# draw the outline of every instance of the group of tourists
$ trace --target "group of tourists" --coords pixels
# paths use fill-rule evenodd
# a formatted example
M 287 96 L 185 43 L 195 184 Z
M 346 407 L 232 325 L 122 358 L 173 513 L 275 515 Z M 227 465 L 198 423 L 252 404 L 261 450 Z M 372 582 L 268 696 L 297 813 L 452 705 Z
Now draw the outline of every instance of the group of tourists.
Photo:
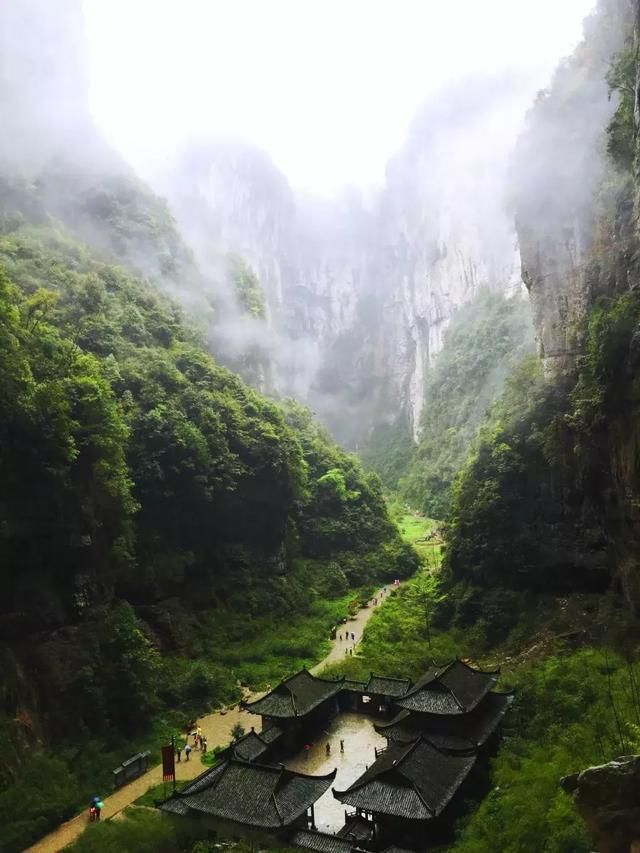
M 328 741 L 326 744 L 325 749 L 325 753 L 327 757 L 329 757 L 331 753 L 331 743 Z M 344 740 L 342 739 L 341 738 L 339 742 L 340 746 L 340 753 L 344 753 L 345 749 L 344 748 Z
M 99 821 L 102 810 L 104 806 L 104 804 L 99 796 L 93 796 L 90 802 L 89 813 L 89 820 L 93 822 L 95 821 Z
M 348 642 L 350 640 L 355 643 L 355 638 L 356 636 L 354 632 L 345 632 L 344 636 L 344 640 Z M 343 641 L 343 635 L 344 634 L 340 633 L 338 635 L 339 641 Z
M 344 632 L 344 641 L 347 642 L 351 641 L 355 644 L 356 636 L 354 632 Z M 353 647 L 345 647 L 345 656 L 353 655 Z M 339 632 L 338 638 L 341 643 L 343 639 L 343 634 Z
M 371 599 L 371 605 L 375 606 L 381 601 L 384 596 L 388 594 L 387 586 L 384 586 L 383 590 L 376 596 Z M 397 577 L 393 582 L 392 586 L 395 588 L 399 587 L 400 581 Z
M 193 729 L 187 736 L 185 746 L 177 745 L 175 749 L 178 763 L 180 762 L 183 749 L 185 754 L 185 761 L 189 762 L 191 752 L 195 749 L 205 753 L 207 752 L 207 739 L 202 733 L 202 728 L 198 725 L 193 724 L 188 728 Z M 189 737 L 193 737 L 193 748 L 189 742 Z
M 308 759 L 311 748 L 311 744 L 307 743 L 304 746 L 305 759 Z M 325 748 L 325 753 L 328 758 L 331 754 L 331 742 L 327 741 Z M 343 738 L 339 740 L 340 752 L 342 755 L 345 751 L 344 742 Z

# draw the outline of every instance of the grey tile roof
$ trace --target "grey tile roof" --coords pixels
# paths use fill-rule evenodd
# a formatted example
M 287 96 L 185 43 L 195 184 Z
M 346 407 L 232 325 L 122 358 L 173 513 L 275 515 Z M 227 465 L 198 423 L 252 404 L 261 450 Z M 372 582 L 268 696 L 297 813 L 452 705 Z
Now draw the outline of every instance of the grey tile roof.
M 182 815 L 186 815 L 189 810 L 186 804 L 181 800 L 172 797 L 160 805 L 160 809 L 168 813 Z
M 344 679 L 333 681 L 322 679 L 312 675 L 306 670 L 302 670 L 284 681 L 268 694 L 260 699 L 243 705 L 249 712 L 271 717 L 282 718 L 302 717 L 306 715 L 325 700 L 335 695 L 342 689 Z
M 420 737 L 409 745 L 391 744 L 366 772 L 345 791 L 333 791 L 334 796 L 340 801 L 351 806 L 389 815 L 411 819 L 427 820 L 440 814 L 450 801 L 476 762 L 476 754 L 445 754 Z
M 366 687 L 367 683 L 344 678 L 346 679 L 344 681 L 341 689 L 348 690 L 358 692 L 365 692 Z
M 254 761 L 264 754 L 275 741 L 283 734 L 283 730 L 277 726 L 273 726 L 263 732 L 257 732 L 253 729 L 244 735 L 231 745 L 228 752 L 232 752 L 237 757 L 246 761 Z M 223 757 L 229 757 L 226 750 Z
M 366 692 L 381 695 L 392 697 L 400 697 L 405 695 L 411 687 L 411 681 L 408 679 L 401 679 L 389 677 L 379 676 L 372 673 L 366 685 Z
M 336 836 L 311 830 L 300 830 L 295 833 L 290 842 L 295 846 L 320 852 L 321 853 L 351 853 L 353 845 L 351 841 L 340 838 Z
M 274 725 L 267 729 L 260 732 L 259 737 L 267 744 L 271 744 L 283 735 L 284 730 Z
M 390 723 L 377 725 L 375 729 L 389 740 L 398 743 L 408 743 L 414 740 L 417 736 L 422 735 L 436 747 L 450 751 L 465 751 L 471 748 L 482 746 L 496 729 L 513 702 L 513 693 L 496 693 L 490 692 L 473 710 L 465 714 L 449 715 L 426 714 L 402 710 Z
M 370 841 L 373 835 L 373 826 L 372 822 L 361 816 L 353 815 L 348 817 L 346 822 L 336 834 L 340 837 L 351 840 L 355 843 L 358 842 L 366 842 Z
M 459 660 L 455 660 L 443 673 L 438 676 L 438 681 L 451 691 L 454 696 L 464 709 L 468 711 L 475 707 L 488 692 L 497 684 L 499 676 L 499 670 L 488 672 L 483 672 L 472 668 Z
M 471 711 L 497 683 L 500 671 L 483 672 L 472 668 L 460 660 L 455 660 L 440 669 L 432 668 L 426 675 L 422 677 L 406 695 L 399 698 L 396 703 L 400 708 L 424 713 L 456 715 Z
M 163 810 L 178 814 L 205 813 L 221 819 L 255 827 L 270 829 L 287 827 L 300 817 L 329 787 L 335 776 L 335 772 L 325 776 L 310 776 L 288 770 L 282 766 L 265 765 L 247 762 L 233 758 L 207 771 L 159 807 Z
M 233 750 L 236 756 L 246 761 L 253 761 L 261 755 L 267 750 L 268 746 L 258 734 L 254 732 L 249 732 L 239 739 L 233 746 Z

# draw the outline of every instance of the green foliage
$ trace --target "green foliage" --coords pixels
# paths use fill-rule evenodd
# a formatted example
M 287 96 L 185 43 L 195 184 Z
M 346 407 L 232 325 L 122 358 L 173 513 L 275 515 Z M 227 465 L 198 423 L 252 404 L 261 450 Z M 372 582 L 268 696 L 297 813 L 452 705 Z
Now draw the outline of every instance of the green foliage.
M 255 273 L 242 257 L 230 253 L 227 257 L 227 262 L 230 280 L 241 311 L 254 318 L 264 319 L 266 315 L 266 305 L 264 295 L 257 277 Z
M 154 807 L 158 803 L 170 796 L 173 790 L 173 783 L 162 782 L 151 786 L 142 796 L 135 800 L 134 805 Z M 176 791 L 180 791 L 189 784 L 191 780 L 177 780 L 175 787 Z
M 447 563 L 454 577 L 487 586 L 538 589 L 600 589 L 610 581 L 609 549 L 612 545 L 620 503 L 635 507 L 640 486 L 637 420 L 640 409 L 640 391 L 636 377 L 636 330 L 640 321 L 640 299 L 634 290 L 617 298 L 598 302 L 585 324 L 583 353 L 577 361 L 577 376 L 571 385 L 544 382 L 533 363 L 516 373 L 502 399 L 496 406 L 454 488 L 454 508 L 450 527 Z
M 517 691 L 516 723 L 518 734 L 505 743 L 494 763 L 492 777 L 494 788 L 475 813 L 468 818 L 458 841 L 451 849 L 457 853 L 480 853 L 490 845 L 509 852 L 538 849 L 541 837 L 545 840 L 544 849 L 556 853 L 587 853 L 594 848 L 569 796 L 559 786 L 560 778 L 592 764 L 610 760 L 618 755 L 638 751 L 640 733 L 638 708 L 632 697 L 632 689 L 628 665 L 616 655 L 605 650 L 585 649 L 574 653 L 550 657 L 539 663 L 522 665 L 509 679 Z
M 480 803 L 470 802 L 454 843 L 446 849 L 461 853 L 484 853 L 488 848 L 513 853 L 543 849 L 559 853 L 587 853 L 594 848 L 569 796 L 560 788 L 560 777 L 640 748 L 640 708 L 635 690 L 640 670 L 615 652 L 604 648 L 565 649 L 559 639 L 550 639 L 581 623 L 593 631 L 595 625 L 610 626 L 620 617 L 603 606 L 601 597 L 552 600 L 496 597 L 489 605 L 506 617 L 516 612 L 511 633 L 497 639 L 490 634 L 496 615 L 486 612 L 487 602 L 479 592 L 460 586 L 451 592 L 433 574 L 423 571 L 390 595 L 389 600 L 372 615 L 357 656 L 328 667 L 322 675 L 344 675 L 365 680 L 372 671 L 417 679 L 433 661 L 444 661 L 455 655 L 470 657 L 478 666 L 491 668 L 503 662 L 500 690 L 515 689 L 516 700 L 506 724 L 506 735 L 491 766 L 491 790 Z M 621 635 L 629 636 L 627 627 L 621 627 Z
M 608 71 L 606 78 L 610 93 L 617 92 L 618 106 L 607 128 L 607 152 L 618 167 L 624 171 L 630 171 L 633 165 L 635 154 L 636 128 L 634 116 L 635 92 L 637 65 L 637 50 L 630 35 L 628 39 L 629 44 L 614 59 Z
M 121 819 L 91 824 L 79 839 L 67 849 L 72 853 L 153 853 L 216 853 L 220 848 L 220 842 L 204 841 L 192 841 L 184 827 L 157 811 L 147 808 L 132 807 L 126 810 Z M 292 853 L 290 848 L 269 844 L 268 848 L 241 842 L 228 842 L 223 847 L 229 853 Z
M 42 754 L 39 750 L 31 748 L 21 770 L 20 776 L 0 790 L 0 849 L 4 851 L 20 851 L 36 840 L 51 826 L 62 822 L 72 816 L 75 810 L 80 792 L 77 780 L 63 761 L 56 757 Z
M 84 248 L 54 228 L 12 225 L 12 233 L 0 236 L 0 546 L 5 592 L 0 608 L 5 719 L 26 719 L 56 750 L 70 780 L 60 801 L 29 797 L 30 771 L 13 723 L 8 723 L 9 775 L 1 781 L 0 798 L 25 778 L 24 797 L 34 803 L 28 826 L 16 810 L 6 828 L 12 849 L 22 849 L 99 786 L 106 791 L 111 769 L 139 746 L 157 745 L 163 717 L 169 734 L 177 729 L 168 708 L 187 714 L 238 698 L 238 681 L 258 687 L 318 659 L 333 624 L 347 612 L 351 589 L 414 571 L 418 558 L 389 520 L 379 481 L 333 443 L 305 409 L 292 403 L 282 407 L 266 400 L 213 361 L 176 306 L 123 270 L 95 260 Z
M 398 488 L 399 479 L 406 475 L 412 463 L 414 455 L 414 443 L 409 427 L 403 420 L 399 419 L 388 423 L 380 423 L 375 425 L 367 441 L 358 452 L 365 466 L 379 475 L 385 488 L 394 490 Z
M 244 727 L 240 723 L 236 723 L 233 728 L 231 733 L 233 741 L 237 741 L 244 736 L 245 732 Z
M 400 491 L 412 505 L 421 507 L 428 517 L 445 518 L 449 513 L 451 486 L 468 453 L 470 445 L 489 407 L 498 396 L 511 369 L 533 346 L 533 334 L 528 303 L 520 297 L 508 298 L 490 291 L 480 291 L 473 300 L 461 308 L 453 317 L 444 339 L 444 345 L 426 379 L 425 405 L 420 424 L 420 437 L 406 474 L 400 483 Z
M 193 848 L 182 828 L 157 811 L 147 808 L 134 808 L 127 809 L 123 819 L 91 824 L 74 844 L 68 848 L 75 853 L 121 853 L 126 850 L 132 853 L 187 853 Z

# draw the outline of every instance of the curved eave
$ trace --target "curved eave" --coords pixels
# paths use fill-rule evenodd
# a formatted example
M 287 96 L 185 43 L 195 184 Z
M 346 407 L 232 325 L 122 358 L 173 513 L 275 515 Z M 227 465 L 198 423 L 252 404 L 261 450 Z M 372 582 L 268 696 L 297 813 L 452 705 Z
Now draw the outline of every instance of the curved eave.
M 357 801 L 357 798 L 348 796 L 346 791 L 338 791 L 332 789 L 333 797 L 342 803 L 357 808 L 366 809 L 376 814 L 383 814 L 392 817 L 424 821 L 432 819 L 438 816 L 439 812 L 433 810 L 425 804 L 421 797 L 420 799 L 424 808 L 425 814 L 410 818 L 406 815 L 405 810 L 399 808 L 394 810 L 389 809 L 368 807 Z
M 296 774 L 296 776 L 305 778 L 310 779 L 322 781 L 328 781 L 329 783 L 334 780 L 337 774 L 337 767 L 328 774 L 322 775 L 307 774 L 296 771 L 289 771 Z

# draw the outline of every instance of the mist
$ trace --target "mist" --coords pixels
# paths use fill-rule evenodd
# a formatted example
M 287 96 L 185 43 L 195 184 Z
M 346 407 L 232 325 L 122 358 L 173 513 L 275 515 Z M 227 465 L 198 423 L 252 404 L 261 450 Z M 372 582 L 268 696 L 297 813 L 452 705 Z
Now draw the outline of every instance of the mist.
M 126 0 L 84 0 L 93 114 L 105 134 L 145 176 L 184 143 L 195 138 L 227 137 L 265 149 L 295 188 L 333 195 L 346 185 L 383 185 L 385 164 L 403 143 L 408 127 L 424 101 L 452 83 L 479 74 L 528 75 L 532 92 L 547 85 L 558 61 L 571 52 L 581 37 L 582 21 L 593 5 L 593 0 L 523 2 L 519 0 L 491 0 L 482 4 L 467 0 L 454 4 L 417 0 L 353 0 L 349 1 L 241 0 L 234 2 Z
M 46 2 L 26 0 L 3 7 L 2 87 L 5 92 L 3 158 L 34 183 L 37 200 L 89 244 L 156 282 L 195 319 L 215 356 L 261 390 L 276 396 L 293 395 L 308 403 L 346 446 L 359 447 L 376 422 L 401 419 L 416 437 L 425 403 L 425 378 L 439 352 L 452 314 L 484 286 L 513 296 L 522 296 L 510 163 L 528 111 L 560 60 L 578 43 L 590 0 L 563 3 L 463 2 L 454 7 L 433 3 L 293 3 L 123 2 L 67 2 L 61 15 Z M 246 311 L 227 268 L 230 255 L 240 256 L 256 277 L 265 305 L 259 316 Z M 597 124 L 604 120 L 598 93 Z

